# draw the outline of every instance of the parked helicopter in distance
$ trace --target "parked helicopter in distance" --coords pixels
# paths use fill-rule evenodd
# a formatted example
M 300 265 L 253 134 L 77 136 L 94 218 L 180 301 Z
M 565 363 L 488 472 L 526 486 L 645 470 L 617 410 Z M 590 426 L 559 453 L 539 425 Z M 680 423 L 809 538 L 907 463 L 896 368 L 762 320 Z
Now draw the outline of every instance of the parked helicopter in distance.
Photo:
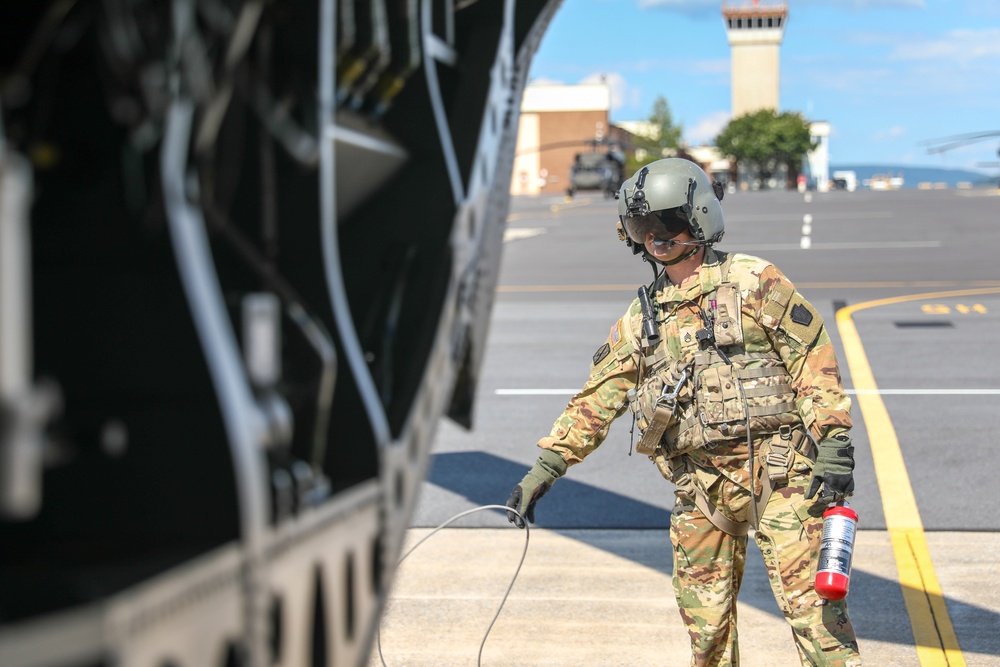
M 605 151 L 598 151 L 594 145 L 590 152 L 577 153 L 570 168 L 567 196 L 572 197 L 579 191 L 591 191 L 596 190 L 602 192 L 605 197 L 613 197 L 620 187 L 624 179 L 625 155 L 617 146 L 612 145 Z

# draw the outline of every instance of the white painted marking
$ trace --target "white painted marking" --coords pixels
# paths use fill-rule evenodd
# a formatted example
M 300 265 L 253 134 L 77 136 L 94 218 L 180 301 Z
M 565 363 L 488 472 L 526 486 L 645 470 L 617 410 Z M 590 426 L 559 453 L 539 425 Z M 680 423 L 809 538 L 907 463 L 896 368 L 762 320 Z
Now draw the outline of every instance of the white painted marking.
M 737 222 L 778 222 L 802 220 L 799 213 L 776 213 L 774 214 L 738 214 L 726 215 L 726 223 Z M 889 211 L 873 211 L 852 213 L 846 212 L 828 213 L 825 218 L 832 221 L 878 219 L 890 219 L 896 217 L 894 213 Z M 910 220 L 906 219 L 908 223 L 913 224 Z M 904 218 L 899 218 L 900 223 Z
M 1000 395 L 1000 389 L 983 388 L 979 389 L 940 389 L 929 388 L 925 389 L 889 389 L 865 390 L 845 389 L 846 394 L 859 395 L 918 395 L 941 396 L 954 396 L 979 395 L 983 396 Z M 522 389 L 503 388 L 495 390 L 496 395 L 516 396 L 573 395 L 579 392 L 581 388 L 526 388 Z
M 503 241 L 506 242 L 533 237 L 547 232 L 546 228 L 508 228 L 504 230 L 504 236 Z
M 848 242 L 818 243 L 810 246 L 814 249 L 831 250 L 869 250 L 902 249 L 936 248 L 941 247 L 941 241 L 915 241 L 911 242 L 901 241 L 899 242 Z M 777 244 L 740 244 L 739 251 L 758 251 L 791 250 L 800 248 L 800 244 L 788 243 L 779 243 Z M 724 246 L 720 249 L 725 250 Z
M 810 249 L 812 244 L 811 239 L 811 231 L 812 227 L 811 224 L 813 219 L 811 214 L 805 213 L 803 219 L 802 236 L 800 240 L 800 249 Z
M 547 395 L 574 395 L 580 391 L 580 388 L 570 389 L 554 389 L 537 388 L 533 389 L 496 389 L 496 395 L 524 396 Z
M 847 393 L 869 395 L 867 394 L 890 395 L 1000 395 L 1000 389 L 881 389 L 877 390 L 847 390 Z

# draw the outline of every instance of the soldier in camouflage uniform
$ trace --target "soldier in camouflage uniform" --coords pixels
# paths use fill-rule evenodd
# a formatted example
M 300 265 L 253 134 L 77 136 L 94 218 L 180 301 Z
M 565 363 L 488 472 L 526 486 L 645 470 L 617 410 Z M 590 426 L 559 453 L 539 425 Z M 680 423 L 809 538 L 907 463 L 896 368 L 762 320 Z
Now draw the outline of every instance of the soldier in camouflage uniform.
M 676 487 L 670 532 L 673 549 L 673 582 L 678 605 L 692 642 L 692 666 L 738 666 L 736 613 L 750 527 L 763 556 L 774 595 L 789 624 L 803 665 L 850 667 L 862 664 L 845 601 L 825 601 L 812 589 L 822 530 L 821 510 L 853 493 L 853 460 L 849 399 L 843 391 L 834 349 L 820 316 L 776 266 L 756 257 L 713 250 L 723 233 L 722 188 L 692 162 L 671 157 L 645 166 L 619 190 L 619 237 L 654 266 L 655 279 L 631 305 L 593 357 L 589 379 L 538 445 L 542 450 L 535 465 L 510 495 L 508 519 L 523 528 L 523 517 L 533 523 L 535 504 L 569 466 L 580 462 L 603 441 L 613 420 L 631 410 L 642 435 L 636 451 L 649 457 Z

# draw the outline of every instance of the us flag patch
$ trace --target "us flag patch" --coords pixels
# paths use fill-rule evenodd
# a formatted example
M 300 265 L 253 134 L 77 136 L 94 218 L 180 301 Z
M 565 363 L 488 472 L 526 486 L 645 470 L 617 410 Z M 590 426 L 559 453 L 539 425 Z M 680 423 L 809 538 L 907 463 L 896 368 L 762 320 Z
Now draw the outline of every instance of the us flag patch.
M 612 345 L 616 345 L 620 341 L 621 337 L 620 330 L 620 323 L 616 322 L 611 329 L 610 336 L 610 340 Z

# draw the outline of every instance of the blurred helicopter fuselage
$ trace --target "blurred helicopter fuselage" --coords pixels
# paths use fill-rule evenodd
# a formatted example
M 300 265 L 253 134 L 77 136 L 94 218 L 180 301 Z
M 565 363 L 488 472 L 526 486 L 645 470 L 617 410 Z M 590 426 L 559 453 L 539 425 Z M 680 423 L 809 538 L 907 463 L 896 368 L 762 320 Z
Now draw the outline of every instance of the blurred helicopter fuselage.
M 468 427 L 497 278 L 522 91 L 532 55 L 560 1 L 326 0 L 266 3 L 261 0 L 3 2 L 0 31 L 0 656 L 3 666 L 365 665 L 439 417 L 446 415 Z

